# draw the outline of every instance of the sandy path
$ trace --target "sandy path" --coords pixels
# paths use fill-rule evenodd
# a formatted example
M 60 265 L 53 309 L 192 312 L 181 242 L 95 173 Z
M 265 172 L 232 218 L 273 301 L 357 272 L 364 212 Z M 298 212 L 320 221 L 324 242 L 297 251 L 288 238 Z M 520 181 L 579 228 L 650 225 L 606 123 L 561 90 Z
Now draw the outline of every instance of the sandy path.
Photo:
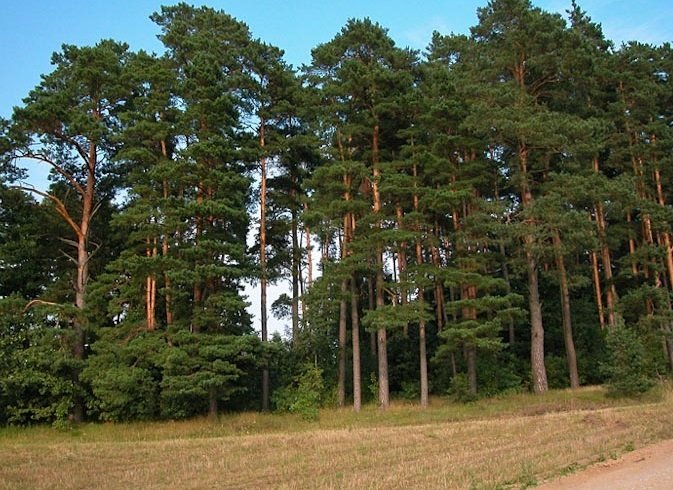
M 543 490 L 559 490 L 563 489 L 584 490 L 668 490 L 673 489 L 673 440 L 669 440 L 631 452 L 616 460 L 598 464 L 578 473 L 570 475 L 537 487 Z

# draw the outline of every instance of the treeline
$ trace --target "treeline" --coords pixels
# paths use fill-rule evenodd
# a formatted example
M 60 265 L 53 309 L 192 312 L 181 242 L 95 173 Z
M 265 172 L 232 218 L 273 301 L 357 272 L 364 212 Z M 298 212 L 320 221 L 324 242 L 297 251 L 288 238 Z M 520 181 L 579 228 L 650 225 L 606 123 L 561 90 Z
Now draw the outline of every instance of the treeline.
M 385 28 L 369 20 L 350 20 L 332 40 L 313 48 L 311 62 L 297 71 L 284 62 L 282 50 L 253 38 L 246 25 L 220 11 L 177 4 L 152 15 L 166 50 L 160 55 L 130 51 L 125 43 L 105 39 L 91 48 L 65 45 L 52 58 L 54 68 L 1 125 L 0 292 L 0 424 L 63 420 L 119 420 L 187 417 L 224 410 L 271 409 L 306 411 L 320 403 L 355 407 L 371 399 L 386 409 L 392 396 L 417 399 L 426 407 L 430 393 L 466 399 L 511 390 L 535 391 L 607 381 L 625 391 L 644 391 L 655 374 L 667 374 L 673 365 L 673 266 L 671 186 L 673 175 L 673 54 L 669 45 L 654 46 L 633 42 L 617 47 L 573 0 L 565 18 L 534 7 L 526 0 L 493 0 L 478 11 L 478 23 L 467 36 L 435 33 L 424 53 L 396 46 Z M 256 280 L 261 296 L 261 336 L 253 331 L 242 286 Z M 34 189 L 23 181 L 28 161 L 52 168 L 49 190 Z M 286 338 L 268 336 L 268 310 L 289 326 Z M 268 305 L 267 286 L 285 283 L 289 293 Z

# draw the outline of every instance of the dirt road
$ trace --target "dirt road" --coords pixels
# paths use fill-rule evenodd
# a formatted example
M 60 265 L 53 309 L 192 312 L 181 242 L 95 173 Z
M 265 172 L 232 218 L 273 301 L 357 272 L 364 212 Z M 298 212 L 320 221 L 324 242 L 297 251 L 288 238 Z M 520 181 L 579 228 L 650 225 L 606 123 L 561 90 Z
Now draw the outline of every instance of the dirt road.
M 542 485 L 536 488 L 543 490 L 560 490 L 564 489 L 583 490 L 668 490 L 673 489 L 673 440 L 669 440 L 631 452 L 616 460 L 600 463 L 585 470 Z

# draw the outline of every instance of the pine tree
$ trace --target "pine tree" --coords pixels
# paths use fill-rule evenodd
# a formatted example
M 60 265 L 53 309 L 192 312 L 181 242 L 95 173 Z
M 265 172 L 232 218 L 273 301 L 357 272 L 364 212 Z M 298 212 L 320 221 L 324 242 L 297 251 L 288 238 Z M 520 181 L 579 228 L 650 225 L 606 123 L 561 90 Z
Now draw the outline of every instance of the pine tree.
M 25 186 L 17 187 L 38 195 L 51 202 L 56 213 L 68 225 L 71 236 L 61 238 L 76 251 L 68 255 L 74 264 L 76 272 L 73 283 L 75 307 L 81 312 L 86 308 L 86 290 L 90 277 L 90 262 L 96 247 L 91 240 L 91 232 L 96 214 L 111 196 L 111 188 L 106 180 L 111 175 L 118 121 L 117 114 L 120 104 L 131 95 L 125 83 L 124 71 L 128 56 L 128 46 L 107 39 L 92 47 L 63 46 L 61 51 L 51 56 L 54 69 L 26 98 L 23 106 L 15 109 L 9 134 L 11 141 L 6 146 L 11 158 L 46 164 L 62 185 L 52 187 L 51 191 L 44 191 Z M 85 356 L 86 330 L 83 315 L 79 314 L 72 320 L 76 335 L 71 347 L 74 358 L 82 360 Z M 82 420 L 84 413 L 82 402 L 75 405 L 72 416 L 76 421 Z M 77 203 L 71 206 L 66 197 L 70 191 L 77 197 Z
M 368 323 L 377 330 L 379 403 L 382 408 L 388 408 L 389 402 L 387 347 L 387 325 L 395 321 L 394 317 L 384 320 L 386 308 L 385 291 L 384 250 L 386 243 L 384 231 L 385 202 L 381 190 L 384 168 L 400 144 L 397 138 L 400 122 L 399 103 L 403 95 L 411 89 L 413 81 L 413 69 L 416 62 L 414 53 L 398 48 L 381 26 L 366 19 L 361 21 L 351 20 L 334 39 L 312 50 L 313 63 L 309 68 L 309 74 L 328 100 L 332 101 L 334 113 L 338 116 L 339 123 L 334 129 L 332 142 L 342 162 L 355 161 L 365 165 L 369 173 L 364 182 L 353 183 L 359 188 L 362 184 L 371 200 L 371 215 L 365 219 L 370 225 L 366 235 L 367 248 L 374 251 L 372 258 L 374 264 L 376 319 L 370 315 Z M 340 350 L 345 351 L 345 334 L 342 326 Z M 343 279 L 342 290 L 347 291 L 347 279 Z M 344 317 L 347 311 L 344 303 L 342 310 Z M 357 242 L 361 237 L 354 237 L 352 241 Z

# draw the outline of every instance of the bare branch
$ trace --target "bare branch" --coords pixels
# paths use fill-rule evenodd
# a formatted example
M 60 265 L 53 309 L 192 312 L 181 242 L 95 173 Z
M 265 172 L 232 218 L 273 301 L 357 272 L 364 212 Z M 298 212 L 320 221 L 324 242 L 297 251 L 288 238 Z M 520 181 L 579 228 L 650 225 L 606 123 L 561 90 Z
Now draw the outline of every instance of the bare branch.
M 61 237 L 58 238 L 58 239 L 63 242 L 76 248 L 78 247 L 78 243 L 76 241 L 69 239 Z
M 65 307 L 64 306 L 64 305 L 58 303 L 50 302 L 42 300 L 36 299 L 32 299 L 34 300 L 29 301 L 25 307 L 24 308 L 23 313 L 25 313 L 31 308 L 36 305 L 42 305 L 55 306 L 61 308 Z
M 61 254 L 67 258 L 69 260 L 76 264 L 77 264 L 77 260 L 74 257 L 67 253 L 61 250 Z
M 91 213 L 91 219 L 93 219 L 93 218 L 100 209 L 102 207 L 103 201 L 104 200 L 100 200 L 94 207 Z
M 81 230 L 68 211 L 64 203 L 60 199 L 53 195 L 36 189 L 34 187 L 25 185 L 13 186 L 11 188 L 33 193 L 41 196 L 52 201 L 55 205 L 56 211 L 68 224 L 75 232 L 78 237 L 82 235 Z
M 60 165 L 49 158 L 45 155 L 40 153 L 26 152 L 20 152 L 17 156 L 17 158 L 23 158 L 36 160 L 50 165 L 57 173 L 65 178 L 76 190 L 79 194 L 84 195 L 84 189 L 76 180 L 72 174 L 68 172 Z
M 87 263 L 94 257 L 94 256 L 99 250 L 101 248 L 101 244 L 94 242 L 90 242 L 95 248 L 95 249 L 87 254 L 86 264 Z

